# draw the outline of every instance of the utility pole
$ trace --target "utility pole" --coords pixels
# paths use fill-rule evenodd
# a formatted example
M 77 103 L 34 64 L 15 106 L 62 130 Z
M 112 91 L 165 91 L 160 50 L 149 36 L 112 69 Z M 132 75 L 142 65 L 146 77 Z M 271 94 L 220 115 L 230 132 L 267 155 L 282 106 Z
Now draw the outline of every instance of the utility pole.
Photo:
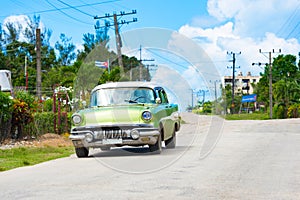
M 195 90 L 191 89 L 191 93 L 192 97 L 191 95 L 192 100 L 191 104 L 192 108 L 193 111 L 194 103 L 194 91 Z
M 117 19 L 117 15 L 115 14 L 113 14 L 114 21 L 115 33 L 116 41 L 117 53 L 118 57 L 118 61 L 120 68 L 120 73 L 123 74 L 124 74 L 124 68 L 122 59 L 121 46 L 122 48 L 121 38 L 119 32 L 119 27 Z
M 215 107 L 215 112 L 217 109 L 217 104 L 218 102 L 217 97 L 217 82 L 220 82 L 220 80 L 213 80 L 215 81 L 210 80 L 211 83 L 214 83 L 214 88 L 215 102 L 214 101 Z
M 273 98 L 272 85 L 272 53 L 281 53 L 281 49 L 280 48 L 278 52 L 275 52 L 274 48 L 272 51 L 266 52 L 262 52 L 260 48 L 259 51 L 259 53 L 266 54 L 264 53 L 268 53 L 269 62 L 268 66 L 269 64 L 269 102 L 270 114 L 269 116 L 271 120 L 273 117 L 273 113 L 272 115 L 273 109 L 273 100 L 272 102 Z
M 231 53 L 227 52 L 228 55 L 232 55 L 232 59 L 233 58 L 231 61 L 233 62 L 232 70 L 233 68 L 232 73 L 232 95 L 231 110 L 231 114 L 233 114 L 235 105 L 234 99 L 235 87 L 235 66 L 236 58 L 236 54 L 241 54 L 241 52 L 238 53 L 230 52 Z
M 27 56 L 25 56 L 25 86 L 27 92 L 28 90 L 28 71 L 27 60 Z
M 151 80 L 150 71 L 154 71 L 157 69 L 154 69 L 158 67 L 158 65 L 154 64 L 147 64 L 144 66 L 146 66 L 148 75 L 147 80 L 148 81 L 150 81 Z
M 139 62 L 140 60 L 139 71 L 139 81 L 142 81 L 142 77 L 143 79 L 142 74 L 142 70 L 143 66 L 142 61 L 156 61 L 153 59 L 142 59 L 142 47 L 141 44 L 139 49 L 140 53 L 140 57 Z
M 136 10 L 132 10 L 132 12 L 125 13 L 127 12 L 122 11 L 118 14 L 114 13 L 113 15 L 109 14 L 105 14 L 105 16 L 100 16 L 102 17 L 96 16 L 95 15 L 94 19 L 100 19 L 109 18 L 113 18 L 113 25 L 110 24 L 110 22 L 106 22 L 104 27 L 108 27 L 114 26 L 115 30 L 116 45 L 118 58 L 118 62 L 120 69 L 121 77 L 124 73 L 124 68 L 122 59 L 122 55 L 121 51 L 122 43 L 119 31 L 120 28 L 119 25 L 128 24 L 133 22 L 137 22 L 137 18 L 133 18 L 133 20 L 131 21 L 126 21 L 124 20 L 118 21 L 118 17 L 122 17 L 122 16 L 135 14 L 137 13 Z M 98 29 L 103 28 L 103 27 L 95 26 L 95 29 Z
M 39 100 L 41 99 L 41 39 L 40 30 L 38 27 L 36 30 L 36 51 L 37 67 L 37 84 L 36 88 L 37 90 L 36 94 Z

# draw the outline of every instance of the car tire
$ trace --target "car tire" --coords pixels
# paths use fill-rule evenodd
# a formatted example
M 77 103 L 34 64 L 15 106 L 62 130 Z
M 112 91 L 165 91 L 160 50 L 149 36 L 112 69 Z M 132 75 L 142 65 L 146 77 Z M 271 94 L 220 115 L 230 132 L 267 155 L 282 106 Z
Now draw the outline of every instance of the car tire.
M 110 151 L 111 147 L 100 147 L 101 151 Z
M 174 149 L 176 145 L 176 134 L 174 129 L 174 132 L 171 138 L 165 141 L 165 144 L 166 148 L 170 149 Z
M 150 152 L 152 152 L 156 154 L 160 154 L 162 150 L 162 141 L 161 134 L 159 134 L 157 142 L 153 145 L 149 145 Z
M 80 148 L 75 148 L 75 151 L 78 158 L 88 157 L 89 151 L 89 149 L 84 147 L 78 147 Z

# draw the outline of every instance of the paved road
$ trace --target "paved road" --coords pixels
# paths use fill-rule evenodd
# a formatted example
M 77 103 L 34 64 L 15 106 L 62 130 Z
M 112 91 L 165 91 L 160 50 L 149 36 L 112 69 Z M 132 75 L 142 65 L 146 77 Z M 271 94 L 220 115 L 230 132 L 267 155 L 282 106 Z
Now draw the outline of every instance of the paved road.
M 102 152 L 98 150 L 93 151 L 91 158 L 79 159 L 73 155 L 67 158 L 52 161 L 33 166 L 16 169 L 0 173 L 0 199 L 133 199 L 249 199 L 300 199 L 300 119 L 260 121 L 224 121 L 218 117 L 198 116 L 191 114 L 184 114 L 183 118 L 186 122 L 178 134 L 178 145 L 176 149 L 164 149 L 161 155 L 151 155 L 146 148 L 114 149 L 108 152 Z

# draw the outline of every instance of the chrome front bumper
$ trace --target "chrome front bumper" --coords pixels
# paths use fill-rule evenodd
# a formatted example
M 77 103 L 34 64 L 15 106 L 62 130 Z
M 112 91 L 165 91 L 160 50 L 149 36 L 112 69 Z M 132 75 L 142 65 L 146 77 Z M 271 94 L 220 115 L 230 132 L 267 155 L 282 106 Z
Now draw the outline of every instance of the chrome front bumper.
M 74 147 L 90 147 L 95 148 L 99 147 L 112 146 L 136 145 L 145 145 L 149 144 L 152 145 L 156 143 L 160 133 L 158 129 L 149 127 L 137 128 L 131 128 L 133 129 L 127 128 L 123 129 L 121 128 L 117 130 L 115 129 L 109 129 L 109 127 L 105 127 L 106 129 L 102 131 L 101 127 L 95 128 L 96 127 L 89 129 L 85 128 L 84 130 L 78 130 L 75 128 L 71 130 L 71 134 L 68 138 L 72 140 Z

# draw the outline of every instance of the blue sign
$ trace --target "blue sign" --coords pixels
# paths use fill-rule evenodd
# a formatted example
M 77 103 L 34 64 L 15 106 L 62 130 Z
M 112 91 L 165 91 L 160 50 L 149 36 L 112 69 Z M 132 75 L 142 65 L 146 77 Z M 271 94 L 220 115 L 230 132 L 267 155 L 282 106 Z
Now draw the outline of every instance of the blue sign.
M 240 102 L 244 103 L 251 102 L 256 102 L 257 95 L 255 94 L 250 94 L 252 95 L 247 95 L 242 97 L 242 101 Z

